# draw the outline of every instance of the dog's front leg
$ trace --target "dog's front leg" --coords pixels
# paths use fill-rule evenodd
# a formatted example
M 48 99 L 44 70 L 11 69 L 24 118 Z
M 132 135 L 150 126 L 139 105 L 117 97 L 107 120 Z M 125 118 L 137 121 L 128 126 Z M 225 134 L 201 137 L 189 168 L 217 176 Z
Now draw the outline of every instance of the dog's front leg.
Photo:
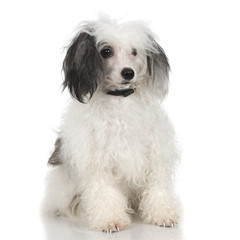
M 86 182 L 83 189 L 81 199 L 82 203 L 83 215 L 89 226 L 92 229 L 109 232 L 112 232 L 122 230 L 130 224 L 130 218 L 127 212 L 128 208 L 127 198 L 119 191 L 112 177 L 105 173 L 103 174 L 95 173 L 93 174 L 89 174 Z
M 144 221 L 148 223 L 155 224 L 166 227 L 174 227 L 179 220 L 180 205 L 179 200 L 175 194 L 171 177 L 171 170 L 169 173 L 169 165 L 167 170 L 163 165 L 160 170 L 160 167 L 156 172 L 156 169 L 150 174 L 145 186 L 144 187 L 142 192 L 141 199 L 139 207 L 139 210 Z

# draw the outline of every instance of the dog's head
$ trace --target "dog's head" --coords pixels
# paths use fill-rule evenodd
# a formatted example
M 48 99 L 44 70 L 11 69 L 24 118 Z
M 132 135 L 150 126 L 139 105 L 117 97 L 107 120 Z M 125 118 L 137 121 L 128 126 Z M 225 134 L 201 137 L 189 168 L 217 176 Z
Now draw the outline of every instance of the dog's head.
M 110 20 L 103 19 L 95 22 L 89 22 L 82 27 L 79 32 L 73 40 L 68 48 L 66 56 L 63 63 L 63 68 L 65 76 L 65 80 L 63 84 L 64 88 L 68 87 L 72 96 L 81 102 L 86 102 L 92 97 L 95 91 L 107 92 L 111 91 L 127 89 L 136 89 L 138 93 L 148 91 L 148 96 L 156 96 L 162 100 L 168 91 L 168 79 L 169 65 L 168 60 L 164 52 L 155 39 L 154 35 L 146 25 L 141 22 L 120 23 Z

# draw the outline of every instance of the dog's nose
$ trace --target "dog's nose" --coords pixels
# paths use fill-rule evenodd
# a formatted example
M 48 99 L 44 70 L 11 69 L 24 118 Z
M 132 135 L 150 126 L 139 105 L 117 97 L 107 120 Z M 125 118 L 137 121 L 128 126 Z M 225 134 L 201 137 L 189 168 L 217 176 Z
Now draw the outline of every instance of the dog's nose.
M 122 77 L 126 80 L 130 80 L 129 81 L 134 78 L 134 73 L 133 69 L 129 68 L 124 68 L 121 73 Z

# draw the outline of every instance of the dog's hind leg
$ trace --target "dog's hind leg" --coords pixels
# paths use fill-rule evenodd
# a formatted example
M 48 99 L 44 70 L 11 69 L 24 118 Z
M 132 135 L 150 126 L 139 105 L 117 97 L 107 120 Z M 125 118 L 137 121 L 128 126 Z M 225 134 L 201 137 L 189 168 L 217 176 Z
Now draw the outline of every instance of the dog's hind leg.
M 71 178 L 70 179 L 68 170 L 63 166 L 58 166 L 53 169 L 48 175 L 46 181 L 46 187 L 45 198 L 42 207 L 43 213 L 52 216 L 65 216 L 72 217 L 76 216 L 79 204 L 79 194 L 77 191 L 75 180 Z

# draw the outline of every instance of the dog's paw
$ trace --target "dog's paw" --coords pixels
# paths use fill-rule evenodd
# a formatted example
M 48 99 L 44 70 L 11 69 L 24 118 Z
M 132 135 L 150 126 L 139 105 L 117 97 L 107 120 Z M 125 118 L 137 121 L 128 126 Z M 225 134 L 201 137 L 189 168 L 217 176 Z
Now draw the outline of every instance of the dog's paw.
M 178 221 L 178 217 L 175 217 L 175 218 L 171 216 L 172 217 L 168 217 L 158 216 L 160 217 L 155 216 L 154 217 L 150 217 L 146 220 L 144 221 L 148 223 L 157 225 L 163 227 L 169 227 L 173 228 L 177 226 Z
M 181 214 L 181 204 L 178 198 L 172 194 L 167 194 L 165 193 L 159 194 L 159 192 L 152 192 L 152 194 L 147 194 L 139 206 L 139 210 L 144 221 L 144 222 L 157 225 L 159 226 L 168 227 L 175 227 L 179 221 L 179 217 Z
M 130 217 L 125 217 L 127 218 L 122 218 L 121 220 L 119 219 L 115 221 L 111 221 L 106 224 L 102 225 L 103 226 L 98 229 L 100 230 L 107 233 L 117 232 L 121 232 L 119 231 L 123 230 L 129 226 L 131 221 Z
M 103 218 L 105 217 L 98 218 L 93 221 L 91 221 L 89 225 L 90 229 L 91 229 L 108 233 L 118 232 L 125 229 L 126 228 L 130 225 L 131 221 L 131 219 L 129 215 L 125 213 L 124 214 L 115 216 L 116 217 L 112 217 L 105 219 Z
M 105 227 L 102 231 L 108 233 L 112 234 L 110 233 L 114 232 L 118 232 L 123 229 L 122 228 L 119 224 L 117 224 L 113 223 L 115 224 L 110 224 Z
M 152 223 L 153 223 L 159 226 L 168 227 L 172 227 L 172 228 L 176 226 L 179 220 L 179 211 L 176 207 L 175 209 L 172 205 L 172 208 L 159 209 L 159 211 L 155 212 L 158 214 L 154 215 L 153 216 Z
M 168 227 L 173 228 L 177 226 L 177 222 L 171 219 L 163 219 L 165 220 L 157 221 L 156 220 L 155 225 L 157 225 L 161 227 Z
M 149 211 L 144 213 L 142 216 L 145 222 L 152 224 L 153 224 L 164 227 L 172 227 L 172 228 L 176 227 L 177 224 L 179 220 L 179 215 L 177 210 L 172 208 L 173 209 L 167 208 L 163 209 L 159 208 L 152 211 L 150 209 Z

